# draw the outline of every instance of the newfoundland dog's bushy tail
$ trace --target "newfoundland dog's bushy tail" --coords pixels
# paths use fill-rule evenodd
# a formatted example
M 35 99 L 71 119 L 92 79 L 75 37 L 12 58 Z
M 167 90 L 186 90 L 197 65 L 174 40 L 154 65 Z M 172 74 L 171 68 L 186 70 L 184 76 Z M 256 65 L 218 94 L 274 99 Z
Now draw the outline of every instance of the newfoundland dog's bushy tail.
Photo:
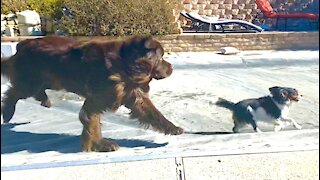
M 217 106 L 223 107 L 228 109 L 232 111 L 234 110 L 235 105 L 236 104 L 228 100 L 221 98 L 220 97 L 216 103 Z
M 10 79 L 13 75 L 13 62 L 14 60 L 10 57 L 1 57 L 1 75 L 3 75 Z

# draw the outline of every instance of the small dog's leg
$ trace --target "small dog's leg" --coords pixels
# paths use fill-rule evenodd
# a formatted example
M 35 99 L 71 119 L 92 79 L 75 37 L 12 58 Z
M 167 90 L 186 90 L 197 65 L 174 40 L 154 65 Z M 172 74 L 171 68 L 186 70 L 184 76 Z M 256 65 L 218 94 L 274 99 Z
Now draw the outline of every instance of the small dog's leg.
M 243 123 L 243 120 L 238 119 L 238 118 L 235 113 L 233 113 L 232 118 L 234 122 L 234 126 L 232 130 L 233 130 L 234 133 L 239 133 L 241 128 L 247 124 Z
M 294 127 L 298 129 L 302 129 L 302 126 L 297 123 L 294 119 L 290 118 L 283 118 L 284 120 L 291 121 L 293 123 Z
M 258 133 L 262 133 L 264 131 L 260 130 L 257 126 L 255 129 L 255 131 Z
M 102 137 L 100 119 L 100 113 L 89 113 L 86 109 L 87 106 L 86 101 L 85 103 L 81 110 L 79 114 L 79 118 L 81 122 L 83 125 L 83 130 L 81 136 L 81 143 L 82 151 L 91 152 L 89 151 L 106 152 L 115 151 L 119 149 L 119 145 L 115 143 L 111 142 L 107 140 Z
M 280 120 L 282 119 L 277 119 L 273 121 L 274 127 L 274 131 L 277 132 L 279 131 L 287 125 L 284 123 L 287 123 Z
M 244 126 L 240 123 L 238 123 L 235 119 L 234 121 L 234 125 L 233 129 L 232 129 L 234 133 L 239 133 L 240 132 L 240 128 Z
M 274 131 L 277 132 L 281 130 L 282 128 L 282 126 L 280 125 L 275 125 L 274 127 Z
M 260 133 L 261 133 L 264 132 L 259 129 L 255 120 L 253 120 L 252 119 L 251 124 L 255 132 Z
M 234 133 L 239 133 L 240 131 L 239 127 L 235 125 L 232 130 L 233 130 Z

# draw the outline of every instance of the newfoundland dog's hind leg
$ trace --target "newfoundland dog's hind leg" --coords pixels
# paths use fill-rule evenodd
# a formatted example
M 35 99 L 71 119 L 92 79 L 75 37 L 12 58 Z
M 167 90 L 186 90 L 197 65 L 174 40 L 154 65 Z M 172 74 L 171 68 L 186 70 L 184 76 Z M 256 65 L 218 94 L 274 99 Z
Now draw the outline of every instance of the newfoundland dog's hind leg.
M 81 143 L 82 151 L 90 152 L 91 151 L 102 152 L 106 152 L 115 151 L 119 149 L 119 145 L 113 142 L 111 142 L 107 140 L 102 137 L 101 128 L 100 117 L 100 113 L 94 111 L 95 104 L 91 101 L 86 100 L 81 110 L 80 109 L 79 118 L 80 120 L 83 125 L 83 130 L 81 136 Z
M 35 99 L 41 102 L 41 106 L 43 106 L 49 108 L 51 107 L 51 102 L 48 97 L 45 91 L 45 89 L 41 89 L 34 97 Z

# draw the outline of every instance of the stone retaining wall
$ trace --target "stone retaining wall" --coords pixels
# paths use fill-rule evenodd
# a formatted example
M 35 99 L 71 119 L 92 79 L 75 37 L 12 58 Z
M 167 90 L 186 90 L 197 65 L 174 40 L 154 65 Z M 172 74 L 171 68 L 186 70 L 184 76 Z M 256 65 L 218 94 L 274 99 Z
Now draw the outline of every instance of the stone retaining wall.
M 188 12 L 192 11 L 195 12 L 199 13 L 201 15 L 211 16 L 215 16 L 221 18 L 236 19 L 240 19 L 250 21 L 254 18 L 252 16 L 256 14 L 257 12 L 257 8 L 255 2 L 255 0 L 181 0 L 182 5 L 184 10 Z
M 181 0 L 182 7 L 185 11 L 189 12 L 191 11 L 199 13 L 201 15 L 212 16 L 216 16 L 222 18 L 234 19 L 238 19 L 245 20 L 251 22 L 253 18 L 257 15 L 258 10 L 256 5 L 255 0 Z M 275 11 L 285 13 L 312 13 L 319 14 L 319 0 L 269 0 L 271 5 Z M 183 25 L 187 22 L 181 18 L 180 20 L 184 21 Z
M 319 49 L 319 32 L 264 32 L 260 33 L 196 33 L 198 34 L 188 33 L 176 35 L 170 35 L 158 37 L 157 38 L 162 44 L 166 52 L 175 52 L 198 51 L 218 51 L 221 47 L 232 46 L 237 48 L 240 50 L 274 50 L 297 49 Z M 20 41 L 24 39 L 31 38 L 36 38 L 35 36 L 31 36 L 27 37 L 19 36 L 21 37 L 9 37 L 1 38 L 1 42 L 15 42 Z M 114 38 L 116 37 L 100 36 L 95 38 L 104 39 Z M 82 40 L 87 40 L 93 37 L 77 37 Z

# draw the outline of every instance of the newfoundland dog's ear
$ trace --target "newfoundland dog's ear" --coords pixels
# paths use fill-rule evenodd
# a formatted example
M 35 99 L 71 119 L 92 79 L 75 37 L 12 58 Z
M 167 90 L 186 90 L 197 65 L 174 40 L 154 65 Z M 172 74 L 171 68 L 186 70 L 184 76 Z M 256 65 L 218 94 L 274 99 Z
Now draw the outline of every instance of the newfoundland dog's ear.
M 149 55 L 155 55 L 158 59 L 162 58 L 162 57 L 164 54 L 164 50 L 160 43 L 156 40 L 151 37 L 149 37 L 144 43 L 144 47 L 150 50 L 152 49 L 152 51 L 149 51 Z M 153 54 L 150 54 L 151 53 Z
M 159 47 L 159 43 L 150 36 L 146 36 L 148 37 L 145 37 L 144 42 L 144 47 L 148 49 L 155 49 Z
M 128 38 L 122 50 L 122 53 L 123 55 L 134 54 L 139 56 L 143 56 L 152 49 L 153 49 L 157 48 L 158 44 L 156 44 L 156 41 L 151 37 L 153 36 L 133 36 L 129 38 Z M 130 56 L 132 55 L 128 55 Z
M 82 53 L 82 57 L 81 57 L 83 61 L 87 61 L 88 62 L 92 61 L 96 61 L 100 59 L 102 59 L 104 58 L 103 51 L 97 44 L 89 43 L 84 45 L 81 48 Z
M 132 61 L 134 61 L 139 58 L 144 57 L 148 58 L 149 60 L 154 62 L 149 62 L 152 64 L 163 56 L 164 52 L 164 50 L 161 45 L 160 42 L 155 39 L 151 36 L 134 36 L 127 40 L 127 41 L 122 49 L 121 54 L 121 56 Z
M 87 62 L 96 62 L 101 61 L 101 62 L 105 61 L 105 64 L 107 68 L 111 68 L 111 63 L 108 57 L 105 57 L 105 55 L 103 49 L 99 44 L 93 43 L 88 43 L 74 48 L 73 51 L 74 54 L 78 54 L 76 55 L 81 58 L 82 61 Z
M 162 47 L 158 41 L 156 40 L 151 36 L 143 36 L 145 37 L 140 37 L 139 41 L 140 47 L 146 49 L 147 51 L 160 49 L 163 50 Z

